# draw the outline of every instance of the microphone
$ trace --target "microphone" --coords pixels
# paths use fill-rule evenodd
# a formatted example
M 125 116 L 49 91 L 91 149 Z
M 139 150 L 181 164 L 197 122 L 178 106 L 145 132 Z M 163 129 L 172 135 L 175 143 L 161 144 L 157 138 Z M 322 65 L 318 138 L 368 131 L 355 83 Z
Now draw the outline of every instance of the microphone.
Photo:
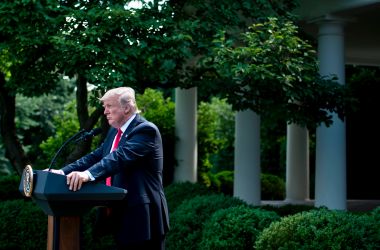
M 59 149 L 53 158 L 49 166 L 48 170 L 49 172 L 54 164 L 55 164 L 56 160 L 56 159 L 61 152 L 68 144 L 69 143 L 75 139 L 76 139 L 76 143 L 89 138 L 93 136 L 95 136 L 101 133 L 102 131 L 102 129 L 100 128 L 96 128 L 92 130 L 88 132 L 87 132 L 83 129 L 78 132 L 68 139 Z M 78 138 L 76 137 L 81 136 Z
M 84 141 L 92 137 L 99 135 L 102 131 L 102 129 L 100 128 L 95 128 L 88 132 L 85 131 L 85 132 L 81 134 L 81 136 L 77 139 L 76 139 L 75 143 L 77 143 L 81 141 Z

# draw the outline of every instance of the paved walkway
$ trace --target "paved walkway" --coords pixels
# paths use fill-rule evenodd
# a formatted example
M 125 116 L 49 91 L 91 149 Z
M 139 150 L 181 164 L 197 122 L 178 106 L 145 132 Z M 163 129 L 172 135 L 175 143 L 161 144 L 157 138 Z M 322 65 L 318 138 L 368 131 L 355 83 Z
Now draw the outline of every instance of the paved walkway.
M 368 211 L 372 210 L 377 207 L 380 206 L 380 200 L 347 200 L 347 210 L 350 211 Z M 263 200 L 265 201 L 261 201 L 262 205 L 267 205 L 278 206 L 290 204 L 303 205 L 308 205 L 313 206 L 314 204 L 314 200 L 310 200 L 299 202 L 279 201 L 275 201 Z

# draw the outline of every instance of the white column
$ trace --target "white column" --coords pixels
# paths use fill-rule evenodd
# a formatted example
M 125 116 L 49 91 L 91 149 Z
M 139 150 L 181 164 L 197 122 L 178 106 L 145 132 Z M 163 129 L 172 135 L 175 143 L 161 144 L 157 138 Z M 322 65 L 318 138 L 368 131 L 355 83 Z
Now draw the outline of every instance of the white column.
M 333 124 L 329 127 L 322 125 L 317 128 L 316 135 L 316 153 L 315 206 L 325 206 L 331 209 L 346 210 L 346 134 L 345 122 L 342 121 L 333 113 Z M 344 38 L 343 23 L 338 20 L 324 20 L 319 25 L 318 50 L 318 56 L 320 63 L 320 75 L 325 76 L 336 75 L 340 84 L 345 84 Z
M 287 138 L 286 161 L 286 201 L 293 202 L 301 202 L 309 199 L 309 143 L 308 130 L 304 127 L 295 124 L 291 124 L 287 126 Z
M 175 154 L 178 165 L 176 167 L 174 173 L 174 182 L 182 182 L 186 181 L 195 182 L 197 181 L 197 113 L 197 88 L 195 87 L 190 89 L 184 89 L 176 88 L 175 109 L 175 129 L 176 141 Z
M 250 204 L 255 205 L 261 205 L 260 165 L 260 118 L 257 114 L 250 110 L 245 111 L 237 112 L 235 119 L 235 150 L 234 154 L 235 158 L 234 163 L 235 166 L 234 171 L 234 196 L 240 198 Z

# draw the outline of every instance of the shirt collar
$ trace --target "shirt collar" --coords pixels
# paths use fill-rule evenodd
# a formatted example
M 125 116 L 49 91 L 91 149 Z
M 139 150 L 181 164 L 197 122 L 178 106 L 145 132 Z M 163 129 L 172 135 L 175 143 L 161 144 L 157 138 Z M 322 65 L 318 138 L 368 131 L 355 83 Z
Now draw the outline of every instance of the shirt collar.
M 120 128 L 124 134 L 125 131 L 128 127 L 132 121 L 136 116 L 136 114 L 133 114 L 121 128 Z

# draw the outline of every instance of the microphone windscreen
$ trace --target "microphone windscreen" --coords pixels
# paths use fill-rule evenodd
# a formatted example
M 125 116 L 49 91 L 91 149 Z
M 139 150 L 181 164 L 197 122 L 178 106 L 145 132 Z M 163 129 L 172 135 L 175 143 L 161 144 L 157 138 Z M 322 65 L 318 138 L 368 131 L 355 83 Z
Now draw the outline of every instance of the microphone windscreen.
M 96 128 L 92 130 L 91 134 L 94 136 L 95 136 L 101 133 L 102 131 L 102 129 L 100 128 Z

